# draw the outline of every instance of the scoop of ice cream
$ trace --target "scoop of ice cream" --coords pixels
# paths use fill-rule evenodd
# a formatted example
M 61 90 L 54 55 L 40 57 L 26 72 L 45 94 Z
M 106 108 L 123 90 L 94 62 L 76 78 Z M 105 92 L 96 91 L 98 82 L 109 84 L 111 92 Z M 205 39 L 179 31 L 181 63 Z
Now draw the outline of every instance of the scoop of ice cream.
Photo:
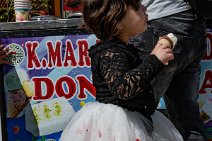
M 161 44 L 166 45 L 164 46 L 169 46 L 173 49 L 175 46 L 177 42 L 177 37 L 172 33 L 170 33 L 166 35 L 160 37 L 158 43 Z
M 177 38 L 173 33 L 169 33 L 168 35 L 167 33 L 167 37 L 170 37 L 168 38 L 172 41 L 173 45 L 173 49 L 174 48 L 177 42 Z
M 27 97 L 30 98 L 34 95 L 35 91 L 34 93 L 34 88 L 33 83 L 29 80 L 24 80 L 22 85 L 24 90 Z

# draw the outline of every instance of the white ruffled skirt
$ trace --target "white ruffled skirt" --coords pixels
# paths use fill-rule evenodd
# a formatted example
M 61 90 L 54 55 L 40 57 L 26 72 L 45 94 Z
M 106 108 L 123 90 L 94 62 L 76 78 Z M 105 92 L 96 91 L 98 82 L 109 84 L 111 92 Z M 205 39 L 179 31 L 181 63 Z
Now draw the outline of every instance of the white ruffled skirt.
M 96 102 L 88 103 L 81 109 L 75 114 L 63 132 L 61 136 L 60 141 L 183 141 L 183 140 L 180 134 L 176 129 L 172 123 L 162 114 L 158 110 L 152 115 L 153 125 L 153 129 L 154 129 L 152 133 L 148 133 L 148 129 L 152 129 L 151 123 L 143 116 L 140 113 L 128 111 L 128 110 L 112 104 L 107 104 Z

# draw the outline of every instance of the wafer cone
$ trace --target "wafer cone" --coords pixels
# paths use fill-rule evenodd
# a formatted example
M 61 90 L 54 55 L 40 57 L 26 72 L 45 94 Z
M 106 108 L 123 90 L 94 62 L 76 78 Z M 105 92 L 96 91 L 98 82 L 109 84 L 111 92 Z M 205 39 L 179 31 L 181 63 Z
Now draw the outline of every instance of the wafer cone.
M 8 104 L 8 114 L 9 118 L 16 118 L 23 110 L 26 106 L 29 100 L 29 98 L 27 98 L 23 90 L 22 89 L 18 89 L 18 90 L 9 91 Z
M 17 116 L 22 112 L 20 111 L 24 111 L 22 110 L 26 107 L 27 103 L 26 103 L 19 105 L 15 104 L 12 100 L 9 100 L 8 103 L 8 110 L 9 118 L 17 118 Z

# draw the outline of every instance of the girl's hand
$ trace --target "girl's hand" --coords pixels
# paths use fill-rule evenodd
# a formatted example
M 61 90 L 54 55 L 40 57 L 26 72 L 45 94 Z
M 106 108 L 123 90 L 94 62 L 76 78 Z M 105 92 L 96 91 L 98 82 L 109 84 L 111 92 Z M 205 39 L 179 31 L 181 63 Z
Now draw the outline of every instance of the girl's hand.
M 0 64 L 8 64 L 11 62 L 7 61 L 6 62 L 6 58 L 12 53 L 9 52 L 9 48 L 4 48 L 3 45 L 0 45 Z
M 157 57 L 164 65 L 168 63 L 169 60 L 173 60 L 174 58 L 173 52 L 171 48 L 171 45 L 168 43 L 170 42 L 165 39 L 160 39 L 151 53 L 152 54 L 156 55 Z

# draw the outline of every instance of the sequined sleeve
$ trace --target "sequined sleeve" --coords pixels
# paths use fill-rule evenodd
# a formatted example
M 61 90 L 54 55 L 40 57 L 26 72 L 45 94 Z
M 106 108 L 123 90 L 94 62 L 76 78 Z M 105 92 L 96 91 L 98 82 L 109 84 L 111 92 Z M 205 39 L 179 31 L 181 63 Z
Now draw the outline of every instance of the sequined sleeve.
M 131 69 L 130 65 L 131 61 L 127 56 L 127 55 L 119 50 L 110 48 L 112 49 L 110 49 L 104 50 L 101 54 L 100 69 L 103 76 L 112 92 L 113 93 L 118 96 L 121 100 L 126 100 L 130 99 L 139 94 L 144 90 L 146 86 L 150 84 L 150 82 L 159 70 L 159 68 L 161 68 L 162 63 L 159 61 L 155 55 L 149 55 L 141 64 L 136 67 L 132 69 Z

